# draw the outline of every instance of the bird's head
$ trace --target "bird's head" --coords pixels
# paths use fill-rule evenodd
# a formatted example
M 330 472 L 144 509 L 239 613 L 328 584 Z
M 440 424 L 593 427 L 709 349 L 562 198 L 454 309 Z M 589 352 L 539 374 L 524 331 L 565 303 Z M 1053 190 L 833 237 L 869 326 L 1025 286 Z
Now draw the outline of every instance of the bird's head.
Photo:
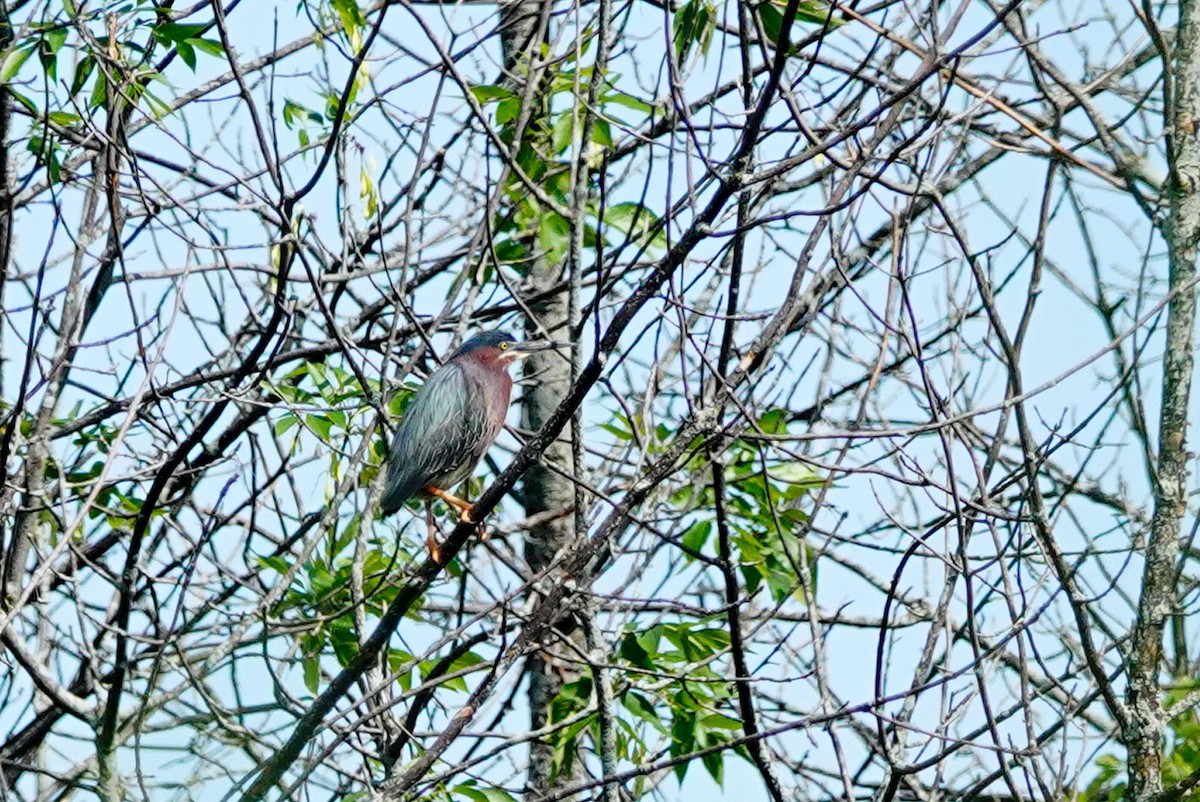
M 506 332 L 496 330 L 480 333 L 468 338 L 450 359 L 471 358 L 477 359 L 487 364 L 493 364 L 505 367 L 537 352 L 560 347 L 564 345 L 548 340 L 537 340 L 519 341 Z

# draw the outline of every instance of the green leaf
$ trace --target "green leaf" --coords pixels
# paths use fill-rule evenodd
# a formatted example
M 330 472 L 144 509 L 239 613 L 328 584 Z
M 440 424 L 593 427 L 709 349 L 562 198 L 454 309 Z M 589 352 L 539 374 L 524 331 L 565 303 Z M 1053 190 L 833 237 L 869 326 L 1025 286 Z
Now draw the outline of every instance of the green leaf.
M 665 228 L 661 225 L 658 217 L 646 207 L 634 202 L 614 204 L 605 210 L 603 219 L 606 224 L 618 229 L 638 243 L 660 248 L 665 248 L 667 244 Z
M 188 67 L 194 72 L 196 68 L 197 61 L 195 51 L 193 47 L 185 41 L 177 41 L 175 45 L 176 52 Z
M 335 585 L 336 578 L 325 563 L 317 561 L 306 566 L 311 594 L 315 598 L 321 598 L 329 595 Z
M 681 544 L 686 548 L 697 553 L 701 553 L 711 534 L 712 528 L 712 520 L 702 520 L 692 524 L 684 534 L 681 539 Z
M 365 25 L 365 19 L 355 0 L 331 0 L 331 5 L 338 15 L 346 33 L 353 38 Z
M 824 478 L 817 473 L 809 466 L 800 462 L 789 462 L 771 466 L 768 471 L 768 475 L 773 479 L 792 485 L 798 485 L 806 487 L 821 487 L 824 483 Z
M 514 93 L 510 90 L 502 86 L 494 85 L 475 85 L 469 87 L 469 91 L 476 100 L 481 103 L 487 103 L 496 100 L 511 98 L 515 97 Z
M 415 666 L 411 653 L 398 649 L 390 649 L 387 655 L 388 668 L 391 672 L 396 673 L 405 668 L 404 672 L 399 674 L 397 680 L 404 691 L 411 690 L 413 682 L 413 670 Z
M 467 652 L 457 658 L 437 676 L 452 675 L 469 668 L 482 664 L 485 659 L 472 652 Z M 466 693 L 468 689 L 465 677 L 458 676 L 441 681 L 442 687 Z M 420 672 L 423 681 L 431 677 L 430 671 L 441 661 L 438 659 L 431 659 L 420 663 Z
M 473 802 L 488 802 L 486 794 L 482 791 L 466 784 L 462 784 L 454 788 L 454 793 L 465 797 Z
M 763 432 L 769 434 L 785 434 L 787 430 L 788 411 L 779 408 L 770 410 L 762 415 L 758 421 L 758 427 Z
M 689 754 L 695 750 L 697 728 L 694 714 L 691 710 L 684 708 L 676 708 L 671 727 L 671 742 L 669 750 L 671 757 L 678 758 Z M 677 781 L 682 783 L 688 770 L 689 761 L 684 761 L 674 766 Z
M 67 39 L 68 31 L 66 27 L 61 27 L 46 32 L 44 37 L 48 47 L 53 54 L 57 54 Z
M 552 778 L 564 776 L 569 773 L 579 754 L 579 735 L 593 726 L 598 718 L 597 713 L 591 713 L 557 731 L 550 737 L 554 745 L 553 768 L 551 774 Z
M 28 97 L 21 93 L 14 90 L 10 87 L 8 90 L 11 96 L 16 100 L 33 116 L 37 116 L 40 112 L 36 104 Z
M 503 264 L 525 263 L 529 257 L 528 252 L 525 246 L 521 241 L 508 239 L 496 243 L 494 253 L 496 260 Z
M 769 44 L 776 47 L 783 32 L 783 13 L 786 3 L 781 0 L 766 0 L 758 4 L 757 10 L 764 34 Z M 845 20 L 831 18 L 831 10 L 829 6 L 817 0 L 807 0 L 798 4 L 795 21 L 835 28 L 845 24 Z
M 33 47 L 24 47 L 26 48 L 14 49 L 9 51 L 0 62 L 0 84 L 8 84 L 14 79 L 22 66 L 32 53 L 34 49 Z
M 719 787 L 723 787 L 723 770 L 724 760 L 722 752 L 717 752 L 704 755 L 701 759 L 703 764 L 713 780 Z
M 622 704 L 630 713 L 649 724 L 662 734 L 666 735 L 666 728 L 650 700 L 638 693 L 630 691 L 623 695 Z
M 496 121 L 497 125 L 504 125 L 509 122 L 516 119 L 520 114 L 521 104 L 520 98 L 514 97 L 510 97 L 499 102 L 496 109 Z
M 61 111 L 55 111 L 48 114 L 48 119 L 57 125 L 68 127 L 79 123 L 82 119 L 77 115 L 72 113 Z
M 601 100 L 602 104 L 615 104 L 636 111 L 647 114 L 651 113 L 654 109 L 653 105 L 621 91 L 612 91 L 602 96 Z
M 715 27 L 715 7 L 705 0 L 689 0 L 677 10 L 672 22 L 673 30 L 673 39 L 677 61 L 681 64 L 686 61 L 693 47 L 698 47 L 703 54 L 707 52 Z
M 164 101 L 152 92 L 147 89 L 142 91 L 142 96 L 149 111 L 158 119 L 162 119 L 170 115 L 173 111 L 170 105 Z
M 96 78 L 88 102 L 89 108 L 96 109 L 102 108 L 106 105 L 107 95 L 107 85 L 105 75 L 102 70 L 96 74 Z
M 592 693 L 592 682 L 590 677 L 584 677 L 578 680 L 563 684 L 558 693 L 551 704 L 551 723 L 563 721 L 572 715 L 583 710 L 588 706 Z
M 305 419 L 307 424 L 322 441 L 328 443 L 330 440 L 333 423 L 327 415 L 321 414 L 308 414 Z
M 47 74 L 52 80 L 57 81 L 57 55 L 65 43 L 69 31 L 64 27 L 50 30 L 45 33 L 39 48 L 41 61 Z
M 733 731 L 742 731 L 742 722 L 737 719 L 718 713 L 713 713 L 703 717 L 700 723 L 707 729 L 719 729 Z
M 154 37 L 165 43 L 173 43 L 200 36 L 207 26 L 201 24 L 180 24 L 168 22 L 154 28 Z
M 574 114 L 573 110 L 569 110 L 555 117 L 552 131 L 551 142 L 552 153 L 564 153 L 572 144 L 574 130 L 579 127 L 581 120 Z
M 836 28 L 846 24 L 846 20 L 835 18 L 830 19 L 831 7 L 827 4 L 818 0 L 807 0 L 798 4 L 797 13 L 797 19 L 800 21 L 820 25 L 825 25 L 828 19 L 829 27 Z
M 764 2 L 759 5 L 758 10 L 759 18 L 767 41 L 774 46 L 779 42 L 783 27 L 783 13 L 770 2 Z
M 359 651 L 359 644 L 350 615 L 345 615 L 331 622 L 330 633 L 330 643 L 341 666 L 346 666 Z
M 53 183 L 58 183 L 61 178 L 61 163 L 58 153 L 58 144 L 53 137 L 44 139 L 39 136 L 31 136 L 27 145 L 27 150 L 36 156 L 38 165 L 46 167 L 49 179 Z
M 283 111 L 283 119 L 286 126 L 290 129 L 298 122 L 305 121 L 317 124 L 324 124 L 324 118 L 321 114 L 295 102 L 289 99 L 285 99 Z
M 549 165 L 541 150 L 535 146 L 527 139 L 521 146 L 517 152 L 516 159 L 518 165 L 530 179 L 537 181 L 543 178 L 548 171 Z M 527 195 L 527 190 L 522 184 L 514 178 L 512 182 L 513 191 L 522 195 Z M 535 211 L 540 216 L 540 208 Z M 536 205 L 532 204 L 536 210 Z
M 729 646 L 729 634 L 724 629 L 685 624 L 663 625 L 663 634 L 667 640 L 678 648 L 686 661 L 702 661 Z
M 557 263 L 561 261 L 568 250 L 570 229 L 569 222 L 562 216 L 554 212 L 546 212 L 540 219 L 537 230 L 537 240 L 546 260 L 551 263 Z
M 614 147 L 614 142 L 611 127 L 608 121 L 601 119 L 595 119 L 592 131 L 592 142 L 607 148 Z
M 465 796 L 473 802 L 515 802 L 515 798 L 502 789 L 493 787 L 477 787 L 476 782 L 472 779 L 453 788 L 453 793 Z
M 89 55 L 81 59 L 75 70 L 70 89 L 71 96 L 74 96 L 78 94 L 95 68 L 95 60 Z
M 600 424 L 599 427 L 612 434 L 620 440 L 625 441 L 629 441 L 633 440 L 633 435 L 630 431 L 625 430 L 614 424 Z
M 639 642 L 635 634 L 631 633 L 624 636 L 620 643 L 619 649 L 621 657 L 636 666 L 643 668 L 654 668 L 654 664 L 645 648 Z
M 57 58 L 50 48 L 46 40 L 44 39 L 38 44 L 39 60 L 43 69 L 50 80 L 57 83 Z
M 222 57 L 225 53 L 223 45 L 218 41 L 209 39 L 197 38 L 189 38 L 184 41 L 196 49 L 216 57 Z
M 282 556 L 268 556 L 264 557 L 256 557 L 255 560 L 261 566 L 270 568 L 280 574 L 286 574 L 290 569 L 290 565 Z
M 659 646 L 664 629 L 664 625 L 657 625 L 636 634 L 636 639 L 637 643 L 648 656 L 653 657 L 659 655 Z
M 311 656 L 302 658 L 302 663 L 305 687 L 309 690 L 310 693 L 316 694 L 319 685 L 320 673 L 319 658 L 314 656 Z

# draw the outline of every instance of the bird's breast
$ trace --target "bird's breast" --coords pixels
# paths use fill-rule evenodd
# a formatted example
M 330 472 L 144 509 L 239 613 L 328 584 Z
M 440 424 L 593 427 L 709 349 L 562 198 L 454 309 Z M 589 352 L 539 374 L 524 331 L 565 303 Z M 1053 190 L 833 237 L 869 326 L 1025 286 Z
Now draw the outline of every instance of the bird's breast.
M 473 365 L 468 371 L 469 379 L 473 385 L 473 395 L 482 401 L 488 426 L 488 445 L 495 438 L 504 424 L 511 398 L 512 380 L 506 371 L 497 372 L 489 370 L 485 367 Z

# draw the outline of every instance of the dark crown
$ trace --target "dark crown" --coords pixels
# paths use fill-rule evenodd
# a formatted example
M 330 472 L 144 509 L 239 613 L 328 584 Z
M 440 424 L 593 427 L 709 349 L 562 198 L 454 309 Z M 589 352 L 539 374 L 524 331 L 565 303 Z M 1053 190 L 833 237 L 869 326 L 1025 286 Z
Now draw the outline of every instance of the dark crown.
M 498 347 L 503 343 L 511 344 L 516 342 L 515 338 L 506 332 L 498 330 L 493 330 L 476 334 L 464 342 L 454 353 L 450 358 L 453 359 L 471 352 L 480 348 L 490 347 L 494 348 Z

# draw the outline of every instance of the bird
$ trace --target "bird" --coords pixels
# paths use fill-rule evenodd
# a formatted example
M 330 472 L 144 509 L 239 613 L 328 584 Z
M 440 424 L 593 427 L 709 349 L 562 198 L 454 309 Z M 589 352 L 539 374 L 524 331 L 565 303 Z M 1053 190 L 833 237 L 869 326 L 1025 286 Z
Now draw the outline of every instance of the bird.
M 460 521 L 475 524 L 472 504 L 450 492 L 468 477 L 503 428 L 511 397 L 512 379 L 507 370 L 512 364 L 535 353 L 564 345 L 548 340 L 518 341 L 505 331 L 495 330 L 476 334 L 463 343 L 444 364 L 432 372 L 413 397 L 400 420 L 387 453 L 385 484 L 380 506 L 384 516 L 394 513 L 414 497 L 423 497 L 428 528 L 428 546 L 431 558 L 440 565 L 442 561 L 431 508 L 433 499 L 440 499 L 460 511 Z

